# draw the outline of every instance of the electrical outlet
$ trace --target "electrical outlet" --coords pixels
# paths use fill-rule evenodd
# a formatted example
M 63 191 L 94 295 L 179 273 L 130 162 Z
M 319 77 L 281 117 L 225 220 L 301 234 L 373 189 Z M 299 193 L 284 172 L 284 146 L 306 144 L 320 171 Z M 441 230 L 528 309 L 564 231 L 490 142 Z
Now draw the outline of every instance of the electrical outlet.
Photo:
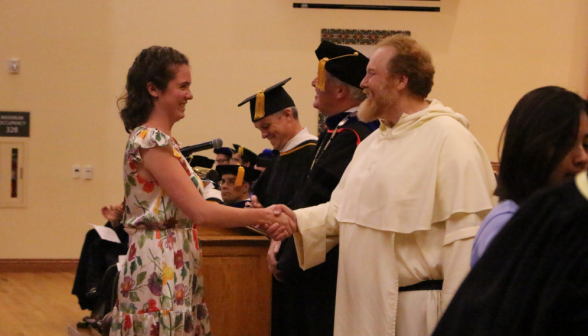
M 72 176 L 75 180 L 76 179 L 80 178 L 81 173 L 81 169 L 79 165 L 74 165 L 72 168 Z
M 93 177 L 93 171 L 92 166 L 87 166 L 83 167 L 83 179 L 87 180 L 91 180 Z
M 18 74 L 20 71 L 20 60 L 18 59 L 9 59 L 7 63 L 8 67 L 8 72 L 11 74 Z

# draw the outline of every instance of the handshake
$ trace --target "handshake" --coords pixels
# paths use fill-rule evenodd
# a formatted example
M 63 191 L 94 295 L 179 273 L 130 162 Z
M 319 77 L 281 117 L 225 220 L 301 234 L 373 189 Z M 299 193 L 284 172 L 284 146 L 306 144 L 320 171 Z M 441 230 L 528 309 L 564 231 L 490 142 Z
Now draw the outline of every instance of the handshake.
M 264 231 L 269 238 L 276 241 L 281 241 L 291 236 L 298 231 L 297 221 L 295 213 L 288 207 L 282 204 L 273 205 L 265 209 L 267 212 L 267 219 L 265 224 L 258 225 L 257 228 Z M 256 196 L 252 196 L 252 200 L 251 205 L 253 208 L 262 209 L 263 207 L 258 201 Z

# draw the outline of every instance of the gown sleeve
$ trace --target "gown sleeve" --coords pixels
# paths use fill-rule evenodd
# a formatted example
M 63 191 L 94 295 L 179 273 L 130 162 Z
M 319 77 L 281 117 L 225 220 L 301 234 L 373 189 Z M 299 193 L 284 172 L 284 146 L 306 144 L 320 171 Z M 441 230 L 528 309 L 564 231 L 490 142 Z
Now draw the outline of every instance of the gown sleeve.
M 339 240 L 339 223 L 336 219 L 338 208 L 333 202 L 327 202 L 317 206 L 305 208 L 294 211 L 297 217 L 298 228 L 298 232 L 294 234 L 296 249 L 300 267 L 305 270 L 324 262 L 327 252 L 337 245 Z
M 442 263 L 444 278 L 443 287 L 441 293 L 441 310 L 445 311 L 455 293 L 470 270 L 470 257 L 474 239 L 480 224 L 490 210 L 485 210 L 475 213 L 453 213 L 446 222 L 446 230 L 443 243 L 442 254 Z

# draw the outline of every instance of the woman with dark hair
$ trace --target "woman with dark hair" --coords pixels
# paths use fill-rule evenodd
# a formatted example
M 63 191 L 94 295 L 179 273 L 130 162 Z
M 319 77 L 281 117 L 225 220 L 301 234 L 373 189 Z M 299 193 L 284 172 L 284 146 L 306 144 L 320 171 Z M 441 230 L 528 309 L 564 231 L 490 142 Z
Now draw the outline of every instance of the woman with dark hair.
M 125 207 L 123 222 L 126 229 L 130 234 L 128 254 L 119 275 L 118 308 L 114 309 L 110 335 L 208 335 L 210 331 L 208 312 L 202 300 L 203 290 L 202 274 L 199 273 L 201 256 L 196 227 L 201 226 L 217 227 L 260 226 L 270 232 L 292 231 L 293 222 L 285 215 L 276 216 L 272 208 L 247 210 L 223 206 L 216 203 L 206 202 L 202 196 L 203 184 L 180 152 L 178 143 L 171 135 L 172 126 L 184 117 L 186 103 L 194 97 L 190 90 L 191 76 L 187 57 L 172 48 L 155 46 L 143 50 L 137 57 L 128 73 L 126 88 L 127 94 L 120 100 L 125 102 L 120 114 L 126 129 L 130 134 L 125 153 L 124 168 Z
M 549 86 L 536 89 L 528 93 L 518 102 L 510 116 L 503 132 L 503 147 L 496 191 L 500 203 L 491 211 L 483 222 L 475 239 L 471 259 L 471 267 L 477 262 L 496 235 L 515 213 L 523 202 L 540 189 L 557 185 L 574 176 L 588 165 L 588 112 L 587 102 L 576 94 L 560 87 Z

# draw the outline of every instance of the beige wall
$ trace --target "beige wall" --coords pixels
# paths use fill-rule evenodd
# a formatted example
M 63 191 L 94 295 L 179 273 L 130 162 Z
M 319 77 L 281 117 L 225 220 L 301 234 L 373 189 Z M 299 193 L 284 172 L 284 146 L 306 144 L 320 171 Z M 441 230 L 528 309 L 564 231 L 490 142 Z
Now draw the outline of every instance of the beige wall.
M 316 72 L 316 61 L 313 51 L 318 44 L 320 28 L 340 28 L 408 30 L 431 51 L 437 68 L 436 84 L 431 95 L 469 118 L 472 130 L 492 159 L 496 159 L 497 141 L 505 120 L 518 99 L 531 89 L 546 85 L 560 85 L 586 96 L 588 84 L 588 2 L 581 0 L 554 1 L 550 0 L 441 0 L 442 13 L 423 13 L 293 9 L 291 0 L 178 0 L 173 2 L 152 0 L 48 1 L 22 0 L 0 0 L 0 111 L 31 111 L 32 128 L 28 146 L 28 207 L 24 209 L 0 209 L 0 258 L 76 258 L 79 253 L 88 222 L 103 224 L 99 207 L 122 201 L 121 164 L 126 134 L 118 117 L 115 102 L 123 90 L 126 71 L 141 48 L 156 44 L 172 46 L 191 57 L 194 99 L 188 106 L 186 119 L 174 128 L 174 136 L 187 145 L 220 137 L 227 143 L 239 143 L 257 151 L 269 147 L 250 123 L 247 107 L 237 108 L 237 102 L 259 90 L 292 75 L 293 79 L 286 87 L 298 105 L 303 123 L 315 130 L 316 112 L 312 108 L 313 91 L 310 84 Z M 89 181 L 71 179 L 71 167 L 75 164 L 94 166 L 94 179 Z M 9 76 L 3 62 L 12 57 L 22 59 L 22 73 Z

